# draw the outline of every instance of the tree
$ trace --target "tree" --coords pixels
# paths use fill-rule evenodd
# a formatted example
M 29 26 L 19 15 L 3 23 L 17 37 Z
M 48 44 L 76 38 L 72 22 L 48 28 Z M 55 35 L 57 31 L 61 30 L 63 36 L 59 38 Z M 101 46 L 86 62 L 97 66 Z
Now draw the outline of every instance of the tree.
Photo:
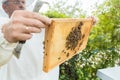
M 79 0 L 74 0 L 74 3 L 69 3 L 72 1 L 68 0 L 64 0 L 60 1 L 62 0 L 56 0 L 58 1 L 55 0 L 51 3 L 54 3 L 48 7 L 50 7 L 50 11 L 52 11 L 53 13 L 53 11 L 64 14 L 67 16 L 74 18 L 77 17 L 85 17 L 84 13 L 81 9 L 80 6 L 81 8 L 81 1 Z

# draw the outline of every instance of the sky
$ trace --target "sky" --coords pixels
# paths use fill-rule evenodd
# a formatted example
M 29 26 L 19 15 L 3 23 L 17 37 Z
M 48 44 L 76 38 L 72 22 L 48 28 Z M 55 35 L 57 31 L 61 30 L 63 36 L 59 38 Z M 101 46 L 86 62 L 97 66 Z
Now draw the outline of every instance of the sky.
M 81 0 L 81 1 L 82 3 L 82 4 L 81 8 L 85 11 L 86 11 L 87 14 L 90 15 L 92 14 L 90 13 L 96 9 L 95 3 L 99 4 L 103 3 L 104 0 Z M 49 9 L 47 3 L 46 5 L 44 4 L 40 11 L 43 11 L 44 12 L 48 10 Z M 4 12 L 1 7 L 1 0 L 0 1 L 0 18 L 2 16 L 6 16 L 4 13 Z M 51 5 L 52 5 L 52 1 L 58 1 L 56 0 L 43 0 L 41 1 L 46 1 L 47 2 Z M 75 1 L 76 0 L 69 0 L 69 4 L 73 4 Z M 29 8 L 27 9 L 31 10 L 31 7 L 33 7 L 34 3 L 33 2 L 32 6 L 27 7 Z M 32 1 L 36 1 L 34 0 L 29 0 L 29 2 Z M 80 1 L 80 0 L 77 0 L 79 1 Z

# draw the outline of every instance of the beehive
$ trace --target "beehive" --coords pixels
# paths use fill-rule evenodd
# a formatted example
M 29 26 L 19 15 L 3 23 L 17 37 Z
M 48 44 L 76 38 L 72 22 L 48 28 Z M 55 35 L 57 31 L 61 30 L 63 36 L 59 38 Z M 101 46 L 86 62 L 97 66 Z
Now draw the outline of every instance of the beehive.
M 45 51 L 44 54 L 43 71 L 47 72 L 54 68 L 55 67 L 59 65 L 67 60 L 71 58 L 78 53 L 84 49 L 85 49 L 88 39 L 89 34 L 92 27 L 93 21 L 90 17 L 90 19 L 78 19 L 74 18 L 76 19 L 66 18 L 62 19 L 58 18 L 59 19 L 52 19 L 52 22 L 50 26 L 45 29 L 45 38 L 44 47 Z

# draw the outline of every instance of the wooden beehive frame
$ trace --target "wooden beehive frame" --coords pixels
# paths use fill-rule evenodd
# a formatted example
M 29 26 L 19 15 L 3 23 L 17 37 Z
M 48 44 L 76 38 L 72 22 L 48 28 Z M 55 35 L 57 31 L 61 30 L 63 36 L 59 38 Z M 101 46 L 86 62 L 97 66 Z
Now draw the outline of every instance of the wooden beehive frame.
M 43 71 L 47 72 L 69 59 L 81 51 L 85 48 L 87 43 L 89 34 L 92 27 L 93 21 L 92 19 L 77 19 L 65 18 L 61 19 L 60 18 L 56 19 L 52 19 L 52 22 L 50 26 L 46 28 L 45 33 L 45 41 L 44 48 L 45 46 L 44 58 L 43 67 Z

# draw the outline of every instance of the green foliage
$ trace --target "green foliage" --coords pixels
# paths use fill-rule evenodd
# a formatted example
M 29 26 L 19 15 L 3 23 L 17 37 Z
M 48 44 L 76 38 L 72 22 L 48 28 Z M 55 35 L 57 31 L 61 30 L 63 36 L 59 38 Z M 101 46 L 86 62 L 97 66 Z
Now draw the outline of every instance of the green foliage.
M 91 50 L 85 49 L 84 51 L 80 53 L 70 60 L 61 65 L 61 73 L 60 71 L 61 75 L 60 80 L 100 80 L 96 75 L 97 70 L 102 68 L 111 67 L 115 65 L 116 60 L 118 60 L 118 56 L 120 59 L 120 55 L 113 49 L 114 50 L 110 49 L 106 51 Z M 65 76 L 62 76 L 63 75 Z
M 63 13 L 61 13 L 57 11 L 51 10 L 53 11 L 49 11 L 44 14 L 50 18 L 69 18 L 69 16 L 68 16 Z
M 86 49 L 81 52 L 68 61 L 67 61 L 60 66 L 60 76 L 59 80 L 100 80 L 96 75 L 97 70 L 103 68 L 116 66 L 114 65 L 120 65 L 120 0 L 106 0 L 105 3 L 98 7 L 98 10 L 96 11 L 94 15 L 96 15 L 98 18 L 99 19 L 98 22 L 93 28 L 89 37 L 88 42 Z M 59 10 L 61 3 L 55 6 L 58 6 L 58 10 L 54 10 L 53 7 L 46 15 L 52 18 L 56 18 L 54 17 L 61 18 L 71 17 L 75 14 L 70 13 L 72 14 L 68 15 L 69 13 L 70 12 L 65 12 L 66 10 L 64 12 L 61 10 Z M 78 10 L 76 9 L 76 7 L 74 11 Z M 81 15 L 78 16 L 81 17 Z M 79 10 L 81 10 L 80 8 Z M 68 10 L 68 7 L 67 8 Z

